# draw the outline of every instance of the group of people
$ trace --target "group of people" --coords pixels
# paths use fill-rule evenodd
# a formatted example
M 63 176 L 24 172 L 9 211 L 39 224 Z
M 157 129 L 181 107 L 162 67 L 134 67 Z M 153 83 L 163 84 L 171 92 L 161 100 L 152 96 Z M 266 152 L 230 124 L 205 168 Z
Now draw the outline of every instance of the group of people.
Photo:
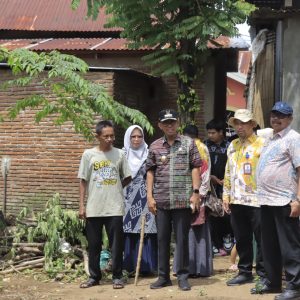
M 293 110 L 287 103 L 277 102 L 271 111 L 270 123 L 274 131 L 272 136 L 266 138 L 258 137 L 254 130 L 257 124 L 250 111 L 245 109 L 237 110 L 234 116 L 227 121 L 235 130 L 237 138 L 230 143 L 226 141 L 222 125 L 218 125 L 215 120 L 207 124 L 208 140 L 204 144 L 198 138 L 197 126 L 190 125 L 185 128 L 182 135 L 178 133 L 179 122 L 177 112 L 171 109 L 160 111 L 157 125 L 163 133 L 162 137 L 151 144 L 149 148 L 145 142 L 142 128 L 137 125 L 129 126 L 124 137 L 124 149 L 118 149 L 112 146 L 115 138 L 113 124 L 109 121 L 100 121 L 96 127 L 96 136 L 100 145 L 84 151 L 79 168 L 80 188 L 79 216 L 86 219 L 86 231 L 89 248 L 89 279 L 81 284 L 82 288 L 98 285 L 101 279 L 101 272 L 99 263 L 102 241 L 102 227 L 105 226 L 112 254 L 112 275 L 114 288 L 123 288 L 122 271 L 123 267 L 130 272 L 135 270 L 141 227 L 140 218 L 142 214 L 145 218 L 145 234 L 141 264 L 141 273 L 158 272 L 158 279 L 149 286 L 152 290 L 172 285 L 170 278 L 170 254 L 171 234 L 174 230 L 175 246 L 173 271 L 177 278 L 179 290 L 190 291 L 189 277 L 210 276 L 213 270 L 211 232 L 216 249 L 220 252 L 223 248 L 221 241 L 225 234 L 234 235 L 239 258 L 238 267 L 238 274 L 227 282 L 228 287 L 253 282 L 253 236 L 256 242 L 256 272 L 260 278 L 259 283 L 251 290 L 251 294 L 272 293 L 282 293 L 276 296 L 275 300 L 292 299 L 300 299 L 300 233 L 299 229 L 300 203 L 300 135 L 290 128 L 293 116 Z M 211 184 L 215 187 L 218 196 L 223 198 L 225 218 L 207 220 L 204 203 Z M 281 276 L 283 267 L 286 275 L 286 289 L 282 292 Z

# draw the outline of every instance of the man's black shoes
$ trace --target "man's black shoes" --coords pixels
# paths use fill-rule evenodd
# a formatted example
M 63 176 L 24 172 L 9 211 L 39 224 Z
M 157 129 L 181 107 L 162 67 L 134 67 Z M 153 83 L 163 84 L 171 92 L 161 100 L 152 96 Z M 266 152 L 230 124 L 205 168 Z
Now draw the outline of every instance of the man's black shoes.
M 273 287 L 267 284 L 262 284 L 258 283 L 254 288 L 251 288 L 250 293 L 253 294 L 262 294 L 277 293 L 281 293 L 281 287 Z
M 284 291 L 284 292 L 274 297 L 276 298 L 273 299 L 278 300 L 299 300 L 300 298 L 300 290 L 297 290 L 287 289 L 285 290 Z
M 180 280 L 179 278 L 178 283 L 178 285 L 179 289 L 183 291 L 187 291 L 191 290 L 191 287 L 188 281 L 186 280 Z
M 225 283 L 228 285 L 229 286 L 235 286 L 253 282 L 253 278 L 252 274 L 239 274 L 233 278 Z
M 158 289 L 169 286 L 172 286 L 172 283 L 170 279 L 165 279 L 160 277 L 159 279 L 158 277 L 158 280 L 151 284 L 150 287 L 152 289 Z

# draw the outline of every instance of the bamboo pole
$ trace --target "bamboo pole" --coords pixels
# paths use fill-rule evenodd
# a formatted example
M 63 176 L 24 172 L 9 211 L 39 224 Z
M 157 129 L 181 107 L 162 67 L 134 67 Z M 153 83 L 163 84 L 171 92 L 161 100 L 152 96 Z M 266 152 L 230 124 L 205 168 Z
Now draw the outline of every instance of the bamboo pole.
M 142 254 L 143 247 L 144 235 L 145 219 L 145 215 L 142 215 L 141 224 L 140 240 L 138 254 L 136 270 L 135 275 L 135 279 L 134 284 L 137 285 L 137 282 L 139 274 L 140 267 Z

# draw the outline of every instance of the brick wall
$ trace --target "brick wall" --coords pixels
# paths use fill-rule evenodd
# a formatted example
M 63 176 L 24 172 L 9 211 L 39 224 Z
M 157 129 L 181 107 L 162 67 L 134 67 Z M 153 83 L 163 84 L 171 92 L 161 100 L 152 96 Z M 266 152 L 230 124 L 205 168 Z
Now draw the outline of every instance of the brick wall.
M 161 94 L 162 98 L 158 103 L 158 107 L 161 109 L 168 108 L 172 108 L 177 109 L 177 105 L 176 101 L 178 88 L 177 87 L 177 80 L 173 77 L 164 77 L 163 80 L 163 90 Z M 199 137 L 203 140 L 206 135 L 205 127 L 204 108 L 204 98 L 203 81 L 200 79 L 195 82 L 195 89 L 200 101 L 200 111 L 196 114 L 195 119 L 196 124 L 199 130 Z
M 56 128 L 50 118 L 37 125 L 33 121 L 34 110 L 27 110 L 19 115 L 16 120 L 0 123 L 0 158 L 4 155 L 8 155 L 12 158 L 11 169 L 8 176 L 7 205 L 7 212 L 16 213 L 24 206 L 32 206 L 38 209 L 43 209 L 46 201 L 56 192 L 60 193 L 64 207 L 77 208 L 78 204 L 79 192 L 77 174 L 80 158 L 84 149 L 93 146 L 85 141 L 82 136 L 75 133 L 70 123 Z M 155 134 L 151 137 L 145 137 L 148 143 L 161 136 L 161 132 L 157 127 L 157 113 L 164 108 L 176 108 L 177 84 L 175 78 L 169 78 L 157 79 L 133 72 L 91 72 L 86 76 L 90 79 L 105 85 L 108 92 L 113 95 L 119 101 L 130 107 L 135 108 L 145 113 L 155 128 Z M 4 111 L 18 99 L 27 95 L 45 92 L 41 86 L 32 84 L 29 88 L 16 88 L 4 91 L 0 89 L 0 110 Z M 200 112 L 197 116 L 197 124 L 202 135 L 204 129 L 203 106 L 203 92 L 201 84 L 197 84 L 197 91 L 201 98 Z M 116 146 L 123 147 L 124 128 L 116 127 L 117 138 Z M 0 69 L 0 83 L 8 79 L 12 79 L 11 71 Z M 2 208 L 3 190 L 3 180 L 0 180 L 0 209 Z
M 14 213 L 19 212 L 20 208 L 27 205 L 31 205 L 39 209 L 43 208 L 46 200 L 56 192 L 60 193 L 64 206 L 77 208 L 79 188 L 78 187 L 77 171 L 81 155 L 84 149 L 93 146 L 85 141 L 83 137 L 75 133 L 70 123 L 59 127 L 53 125 L 51 118 L 46 120 L 42 120 L 38 126 L 33 121 L 34 110 L 27 110 L 19 115 L 14 121 L 6 121 L 0 124 L 0 139 L 1 143 L 0 152 L 0 158 L 4 155 L 9 155 L 12 159 L 10 172 L 8 176 L 7 205 L 7 211 Z M 16 88 L 5 91 L 0 90 L 0 111 L 4 111 L 19 98 L 28 95 L 42 92 L 43 88 L 37 85 L 33 85 L 25 88 Z M 113 84 L 113 73 L 90 73 L 86 76 L 92 80 L 98 81 L 104 84 L 108 91 L 112 92 Z M 0 82 L 12 78 L 9 70 L 2 69 Z M 3 191 L 3 179 L 0 182 L 0 194 L 1 202 L 0 207 L 2 207 Z

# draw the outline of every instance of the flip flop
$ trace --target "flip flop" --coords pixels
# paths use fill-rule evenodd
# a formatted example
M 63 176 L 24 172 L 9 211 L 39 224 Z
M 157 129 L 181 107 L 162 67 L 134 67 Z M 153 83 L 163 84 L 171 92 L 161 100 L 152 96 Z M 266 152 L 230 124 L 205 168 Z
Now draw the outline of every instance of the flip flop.
M 120 289 L 124 288 L 124 283 L 122 279 L 114 279 L 113 282 L 113 289 Z
M 80 288 L 88 288 L 99 285 L 99 282 L 94 279 L 90 278 L 88 280 L 80 284 Z
M 237 264 L 235 264 L 231 265 L 228 269 L 230 271 L 236 272 L 238 269 L 238 268 Z

